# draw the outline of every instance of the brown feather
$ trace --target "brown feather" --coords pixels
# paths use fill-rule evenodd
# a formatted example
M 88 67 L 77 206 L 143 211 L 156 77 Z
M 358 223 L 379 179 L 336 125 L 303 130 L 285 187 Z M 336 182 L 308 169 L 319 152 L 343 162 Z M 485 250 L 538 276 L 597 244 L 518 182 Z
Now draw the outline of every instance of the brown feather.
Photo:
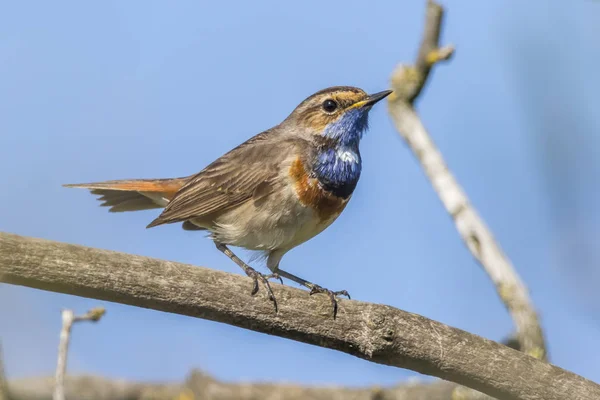
M 163 208 L 163 206 L 155 201 L 150 197 L 142 193 L 153 193 L 166 199 L 169 201 L 184 184 L 188 178 L 176 178 L 174 179 L 151 179 L 129 180 L 116 180 L 100 182 L 79 184 L 72 184 L 64 185 L 65 187 L 89 189 L 91 194 L 101 196 L 97 199 L 102 202 L 101 206 L 110 207 L 109 212 L 118 212 L 133 211 Z
M 202 228 L 189 221 L 184 221 L 182 225 L 182 227 L 184 230 L 191 231 L 196 231 L 205 230 L 205 228 Z
M 257 135 L 225 154 L 189 180 L 187 184 L 176 194 L 159 217 L 149 224 L 148 228 L 162 224 L 185 221 L 194 218 L 199 218 L 221 212 L 251 199 L 256 189 L 265 182 L 271 182 L 275 180 L 279 173 L 281 166 L 297 144 L 298 140 L 291 140 L 279 137 L 270 130 Z

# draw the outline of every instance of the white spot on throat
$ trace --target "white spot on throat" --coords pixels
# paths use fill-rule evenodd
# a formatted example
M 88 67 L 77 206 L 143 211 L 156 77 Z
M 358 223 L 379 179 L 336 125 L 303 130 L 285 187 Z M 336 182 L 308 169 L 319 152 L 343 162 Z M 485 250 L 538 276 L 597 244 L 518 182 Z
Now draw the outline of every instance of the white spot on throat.
M 336 153 L 337 159 L 338 157 L 340 161 L 345 162 L 357 163 L 359 162 L 359 158 L 355 151 L 345 148 L 341 148 L 337 149 Z

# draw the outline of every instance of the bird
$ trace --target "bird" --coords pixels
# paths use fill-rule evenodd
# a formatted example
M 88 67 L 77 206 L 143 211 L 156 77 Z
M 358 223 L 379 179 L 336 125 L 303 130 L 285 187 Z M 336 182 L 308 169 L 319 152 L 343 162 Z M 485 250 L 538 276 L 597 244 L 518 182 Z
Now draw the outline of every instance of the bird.
M 351 297 L 346 290 L 333 291 L 294 275 L 280 268 L 282 257 L 289 251 L 319 234 L 336 220 L 345 208 L 352 196 L 361 175 L 362 163 L 359 145 L 368 127 L 368 115 L 374 105 L 394 91 L 388 90 L 369 95 L 362 89 L 350 86 L 334 86 L 319 91 L 304 99 L 281 123 L 252 137 L 215 160 L 199 172 L 185 177 L 161 179 L 127 179 L 62 185 L 66 187 L 87 189 L 112 212 L 122 212 L 164 208 L 159 216 L 148 224 L 147 229 L 165 224 L 180 223 L 185 231 L 206 231 L 218 249 L 239 266 L 253 281 L 252 296 L 258 292 L 260 280 L 277 312 L 277 302 L 268 279 L 278 279 L 283 283 L 282 277 L 310 289 L 310 294 L 323 293 L 330 298 L 335 319 L 338 306 L 336 297 Z M 262 274 L 235 255 L 228 246 L 239 247 L 256 251 L 265 258 L 270 274 Z

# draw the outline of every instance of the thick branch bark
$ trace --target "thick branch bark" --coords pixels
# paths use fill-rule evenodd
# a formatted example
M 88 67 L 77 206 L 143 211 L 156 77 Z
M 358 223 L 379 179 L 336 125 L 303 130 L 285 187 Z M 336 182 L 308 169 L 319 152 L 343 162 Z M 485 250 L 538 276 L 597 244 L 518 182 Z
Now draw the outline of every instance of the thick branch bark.
M 8 283 L 115 302 L 212 320 L 340 351 L 377 363 L 409 369 L 462 384 L 501 399 L 520 400 L 562 400 L 566 398 L 600 398 L 600 386 L 579 376 L 500 344 L 416 315 L 388 306 L 341 299 L 337 320 L 331 318 L 329 300 L 323 296 L 309 296 L 306 291 L 277 284 L 272 286 L 280 301 L 279 313 L 275 314 L 272 305 L 261 290 L 256 298 L 250 295 L 251 282 L 249 278 L 199 267 L 86 247 L 0 233 L 0 281 Z
M 432 66 L 439 61 L 446 60 L 453 55 L 453 46 L 439 48 L 439 39 L 443 14 L 443 7 L 431 0 L 427 4 L 426 20 L 422 43 L 414 66 L 400 65 L 394 72 L 391 79 L 394 92 L 389 98 L 389 111 L 397 129 L 419 161 L 446 209 L 454 220 L 457 230 L 470 251 L 493 281 L 501 299 L 507 308 L 516 326 L 516 334 L 520 349 L 530 355 L 543 359 L 547 358 L 544 338 L 537 314 L 529 297 L 528 292 L 511 263 L 500 247 L 491 232 L 470 202 L 462 188 L 449 170 L 442 156 L 413 108 L 413 103 L 425 84 Z

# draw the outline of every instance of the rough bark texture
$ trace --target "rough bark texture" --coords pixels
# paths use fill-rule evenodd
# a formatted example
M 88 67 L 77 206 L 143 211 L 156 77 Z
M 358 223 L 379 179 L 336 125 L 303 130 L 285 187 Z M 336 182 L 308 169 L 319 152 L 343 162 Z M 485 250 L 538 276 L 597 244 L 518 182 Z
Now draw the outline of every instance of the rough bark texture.
M 390 114 L 397 129 L 417 158 L 447 211 L 453 218 L 458 232 L 470 251 L 494 283 L 501 299 L 507 308 L 516 326 L 516 336 L 523 351 L 537 358 L 546 359 L 545 342 L 537 314 L 529 297 L 528 291 L 510 261 L 502 250 L 491 232 L 470 202 L 465 193 L 448 168 L 442 156 L 413 108 L 413 104 L 426 82 L 432 67 L 436 63 L 450 58 L 454 50 L 453 46 L 439 47 L 439 39 L 444 9 L 438 4 L 430 0 L 427 4 L 426 18 L 423 37 L 417 59 L 413 66 L 401 65 L 393 72 L 391 80 L 394 93 L 388 97 Z
M 243 276 L 173 262 L 26 237 L 0 232 L 0 281 L 8 283 L 131 305 L 217 321 L 252 330 L 341 351 L 373 362 L 409 369 L 459 383 L 500 399 L 539 400 L 587 399 L 600 398 L 600 386 L 574 374 L 503 345 L 429 319 L 388 306 L 341 299 L 337 320 L 332 319 L 329 299 L 324 296 L 309 296 L 306 291 L 277 284 L 272 285 L 280 304 L 279 313 L 275 313 L 263 290 L 256 297 L 250 296 L 251 280 Z

